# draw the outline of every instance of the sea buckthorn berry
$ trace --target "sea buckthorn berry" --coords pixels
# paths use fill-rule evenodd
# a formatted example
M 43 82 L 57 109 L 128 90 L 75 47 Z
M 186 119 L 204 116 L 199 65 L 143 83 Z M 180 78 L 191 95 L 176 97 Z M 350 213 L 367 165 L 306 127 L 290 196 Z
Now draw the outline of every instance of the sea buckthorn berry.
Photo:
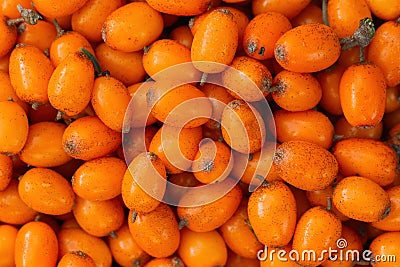
M 0 70 L 0 87 L 2 88 L 0 91 L 0 101 L 6 101 L 11 99 L 15 102 L 19 104 L 25 111 L 29 111 L 28 106 L 28 104 L 20 99 L 19 98 L 16 93 L 14 87 L 12 86 L 10 78 L 8 72 L 8 68 L 7 66 L 7 71 L 4 71 Z
M 16 154 L 20 152 L 25 144 L 28 136 L 28 128 L 29 130 L 28 119 L 26 113 L 22 107 L 18 104 L 12 101 L 1 101 L 0 104 L 0 153 Z
M 339 211 L 350 218 L 361 221 L 368 222 L 375 222 L 385 218 L 390 214 L 390 198 L 387 192 L 375 182 L 367 178 L 359 176 L 349 176 L 339 181 L 339 183 L 334 188 L 332 201 Z
M 2 267 L 15 266 L 15 261 L 14 257 L 15 249 L 15 243 L 18 230 L 15 226 L 10 225 L 6 224 L 4 224 L 0 226 L 0 266 Z
M 333 191 L 335 184 L 333 184 L 322 190 L 310 191 L 306 191 L 305 194 L 307 199 L 309 203 L 312 207 L 319 206 L 330 209 L 341 221 L 345 221 L 349 220 L 349 218 L 341 213 L 336 207 L 337 206 L 333 205 L 331 199 L 332 199 Z
M 136 265 L 143 266 L 149 261 L 150 257 L 143 249 L 139 247 L 137 243 L 134 240 L 129 230 L 128 224 L 124 223 L 119 229 L 115 231 L 115 236 L 108 236 L 108 245 L 112 254 L 113 258 L 119 265 L 124 266 L 134 266 Z
M 18 33 L 17 43 L 21 43 L 23 44 L 36 46 L 38 48 L 43 51 L 50 49 L 51 43 L 56 39 L 57 35 L 57 31 L 55 27 L 52 23 L 45 21 L 39 20 L 37 24 L 33 25 L 27 24 L 28 23 L 23 23 L 18 26 Z
M 62 142 L 65 151 L 74 158 L 85 160 L 88 160 L 104 156 L 116 150 L 121 144 L 121 134 L 108 128 L 97 116 L 86 116 L 76 120 L 69 125 L 64 132 Z
M 104 43 L 100 43 L 95 49 L 96 57 L 103 71 L 108 70 L 110 73 L 110 75 L 124 83 L 127 87 L 143 80 L 146 74 L 142 62 L 143 51 L 141 50 L 133 52 L 124 52 L 113 49 L 108 46 Z M 131 66 L 128 68 L 125 66 Z
M 144 267 L 182 267 L 184 266 L 180 258 L 176 256 L 172 257 L 167 257 L 159 258 L 155 258 L 151 260 L 144 265 Z
M 243 198 L 241 204 L 231 218 L 219 228 L 221 234 L 227 246 L 233 251 L 242 257 L 257 259 L 257 252 L 263 248 L 263 245 L 259 241 L 249 226 L 248 205 L 248 200 Z
M 309 209 L 301 216 L 297 223 L 295 231 L 293 236 L 292 249 L 296 251 L 301 255 L 305 255 L 303 252 L 313 250 L 317 256 L 319 255 L 317 259 L 313 259 L 313 257 L 299 257 L 299 261 L 296 262 L 304 266 L 317 266 L 328 259 L 328 254 L 322 252 L 335 246 L 337 240 L 341 237 L 342 229 L 341 221 L 331 212 L 321 207 L 317 206 Z M 324 256 L 322 260 L 320 256 Z
M 379 122 L 376 126 L 372 127 L 357 127 L 350 125 L 344 117 L 340 117 L 336 122 L 334 126 L 335 137 L 334 135 L 335 140 L 339 140 L 349 138 L 366 138 L 371 139 L 378 140 L 381 138 L 383 130 L 383 123 Z
M 329 26 L 335 31 L 339 38 L 342 38 L 353 35 L 359 25 L 359 21 L 365 18 L 371 18 L 371 13 L 366 0 L 357 0 L 353 1 L 339 0 L 330 0 L 328 3 L 327 9 Z
M 12 49 L 17 39 L 17 29 L 15 25 L 9 26 L 7 22 L 8 18 L 4 15 L 0 13 L 0 39 L 2 40 L 2 44 L 0 46 L 0 57 L 2 57 L 8 54 Z
M 18 186 L 18 191 L 21 198 L 29 207 L 39 212 L 52 215 L 61 215 L 70 212 L 74 203 L 74 193 L 70 184 L 65 178 L 53 170 L 45 168 L 33 168 L 26 172 L 21 179 Z
M 326 25 L 316 23 L 318 24 L 308 24 L 299 26 L 288 31 L 279 38 L 275 44 L 274 52 L 275 58 L 280 65 L 287 70 L 306 73 L 320 71 L 327 68 L 333 64 L 339 57 L 341 50 L 339 39 L 334 31 Z
M 256 59 L 261 60 L 269 59 L 274 57 L 274 50 L 276 41 L 286 32 L 293 28 L 288 18 L 282 14 L 277 12 L 270 12 L 272 11 L 260 14 L 255 17 L 250 21 L 245 30 L 243 40 L 243 44 L 244 50 L 248 56 Z
M 102 32 L 102 38 L 105 43 L 112 48 L 118 50 L 125 52 L 131 52 L 140 50 L 154 41 L 159 37 L 163 29 L 163 20 L 161 14 L 150 6 L 145 2 L 132 2 L 117 9 L 110 14 L 106 19 L 103 25 Z
M 385 109 L 386 97 L 386 84 L 384 75 L 379 67 L 372 63 L 361 63 L 350 66 L 346 69 L 341 78 L 339 88 L 340 100 L 344 116 L 349 123 L 354 126 L 375 126 L 382 120 Z
M 238 46 L 237 51 L 242 51 L 242 42 L 245 29 L 249 21 L 248 15 L 244 12 L 242 10 L 227 6 L 221 6 L 213 8 L 212 8 L 205 12 L 189 20 L 189 28 L 193 36 L 196 32 L 197 32 L 198 28 L 206 16 L 213 11 L 218 10 L 226 10 L 232 13 L 233 17 L 233 19 L 236 23 L 238 28 Z
M 151 141 L 158 130 L 157 126 L 151 125 L 144 128 L 131 128 L 129 133 L 124 134 L 123 141 L 124 146 L 123 153 L 123 157 L 119 157 L 124 158 L 125 162 L 129 165 L 132 160 L 138 155 L 144 151 L 144 150 L 149 151 Z
M 400 84 L 400 48 L 396 44 L 400 42 L 400 27 L 398 21 L 387 21 L 380 26 L 376 31 L 373 39 L 368 47 L 367 59 L 372 62 L 376 64 L 383 72 L 386 82 L 388 86 L 392 87 L 396 86 Z
M 158 90 L 155 82 L 151 80 L 147 80 L 146 82 L 142 82 L 138 83 L 132 85 L 127 88 L 132 98 L 131 97 L 130 107 L 136 107 L 135 112 L 127 112 L 126 114 L 127 118 L 125 120 L 125 125 L 128 125 L 133 128 L 143 128 L 144 125 L 148 126 L 153 124 L 159 121 L 151 114 L 152 106 L 147 104 L 149 99 L 151 101 L 152 96 L 154 96 L 153 91 Z
M 9 57 L 10 53 L 7 53 L 7 54 L 1 57 L 0 58 L 0 71 L 4 72 L 8 74 L 9 64 Z
M 106 126 L 115 131 L 121 132 L 123 125 L 125 113 L 131 99 L 131 97 L 127 89 L 123 83 L 116 79 L 111 76 L 103 76 L 95 79 L 93 87 L 91 102 L 93 108 L 96 114 L 102 121 Z
M 15 48 L 10 55 L 9 72 L 11 82 L 19 98 L 24 101 L 30 103 L 43 103 L 48 102 L 47 90 L 50 78 L 53 72 L 54 68 L 51 62 L 39 48 L 29 45 L 23 45 Z
M 389 113 L 394 111 L 400 108 L 400 85 L 399 85 L 395 87 L 387 87 L 386 92 L 386 98 L 385 113 Z
M 222 81 L 225 87 L 229 89 L 228 92 L 232 94 L 236 98 L 242 99 L 250 102 L 262 100 L 265 96 L 269 94 L 268 90 L 272 83 L 272 76 L 267 67 L 260 62 L 252 58 L 244 56 L 240 56 L 233 59 L 229 69 L 228 67 L 222 74 Z M 243 75 L 247 76 L 248 79 L 243 79 Z M 253 87 L 255 83 L 256 87 Z
M 94 81 L 94 68 L 90 59 L 82 52 L 76 52 L 76 53 L 68 55 L 56 68 L 52 74 L 48 86 L 48 93 L 49 101 L 53 107 L 69 116 L 73 116 L 78 114 L 84 110 L 89 103 L 91 98 Z
M 269 247 L 280 247 L 288 244 L 292 238 L 296 224 L 296 202 L 293 194 L 289 188 L 283 182 L 277 181 L 264 183 L 254 191 L 250 196 L 248 204 L 248 215 L 251 226 L 258 240 L 263 244 Z
M 231 149 L 227 145 L 222 142 L 214 142 L 210 140 L 201 143 L 198 151 L 192 164 L 192 170 L 195 177 L 202 183 L 206 184 L 215 182 L 219 182 L 225 179 L 229 174 L 233 166 L 233 159 L 231 156 Z
M 94 261 L 97 267 L 106 267 L 112 265 L 112 256 L 109 248 L 104 240 L 98 237 L 93 236 L 87 233 L 83 230 L 78 227 L 74 228 L 70 228 L 62 229 L 58 234 L 59 253 L 58 258 L 60 259 L 66 254 L 73 251 L 81 251 L 89 255 Z
M 319 104 L 323 109 L 325 111 L 330 114 L 335 115 L 342 115 L 343 111 L 341 105 L 339 94 L 339 87 L 341 78 L 346 68 L 341 64 L 336 64 L 331 67 L 320 72 L 315 76 L 319 82 L 321 86 L 322 92 L 322 96 Z
M 373 222 L 372 225 L 373 227 L 386 231 L 400 231 L 400 185 L 397 185 L 392 187 L 385 191 L 388 193 L 390 199 L 391 205 L 390 211 L 389 215 L 385 218 L 376 222 Z
M 315 77 L 308 73 L 300 73 L 284 70 L 283 70 L 274 77 L 273 84 L 271 88 L 273 100 L 282 108 L 289 111 L 303 111 L 311 109 L 317 105 L 320 100 L 322 96 L 322 91 L 321 86 L 318 81 Z
M 168 172 L 172 174 L 179 173 L 189 169 L 197 153 L 200 142 L 202 139 L 202 131 L 201 127 L 189 128 L 184 128 L 179 131 L 175 128 L 167 125 L 163 125 L 154 136 L 150 144 L 149 150 L 158 156 L 164 164 Z
M 300 189 L 308 191 L 312 191 L 324 189 L 332 183 L 338 174 L 338 163 L 334 156 L 327 150 L 316 144 L 305 141 L 287 141 L 280 145 L 275 152 L 273 163 L 277 168 L 279 176 L 288 183 Z
M 322 15 L 322 11 L 321 7 L 318 6 L 313 3 L 311 3 L 305 7 L 297 16 L 292 19 L 291 20 L 292 26 L 295 27 L 306 24 L 319 23 L 323 24 Z
M 367 3 L 372 13 L 377 17 L 386 21 L 393 20 L 397 19 L 400 15 L 400 4 L 398 1 L 394 0 L 366 0 Z
M 228 89 L 219 85 L 211 83 L 205 83 L 201 88 L 203 92 L 210 101 L 212 105 L 212 114 L 211 119 L 204 124 L 204 126 L 211 129 L 215 129 L 220 128 L 220 123 L 223 111 L 223 110 L 227 104 L 235 99 L 229 91 Z
M 67 16 L 72 14 L 78 10 L 83 6 L 84 6 L 87 1 L 88 0 L 81 1 L 77 0 L 67 1 L 62 1 L 54 2 L 47 0 L 33 0 L 32 3 L 37 10 L 43 15 L 47 17 L 54 18 Z
M 161 81 L 158 85 L 156 81 L 155 87 L 150 87 L 148 92 L 146 101 L 148 106 L 152 107 L 151 114 L 157 119 L 170 126 L 177 127 L 192 128 L 200 126 L 208 121 L 212 112 L 212 106 L 210 101 L 201 90 L 190 84 L 184 84 L 171 89 L 172 88 L 165 88 Z
M 189 49 L 191 49 L 191 47 L 193 39 L 193 35 L 189 27 L 190 26 L 183 25 L 181 26 L 179 26 L 172 30 L 169 35 L 170 39 L 174 40 L 183 45 Z
M 11 179 L 9 183 L 7 188 L 1 191 L 0 192 L 0 221 L 4 223 L 11 224 L 24 224 L 34 219 L 38 212 L 32 209 L 23 202 L 18 192 L 18 179 Z
M 343 224 L 342 229 L 341 239 L 338 239 L 339 241 L 336 241 L 336 247 L 341 255 L 350 255 L 350 253 L 362 253 L 363 249 L 363 244 L 359 233 L 347 226 Z M 348 256 L 350 257 L 342 257 L 342 259 L 329 259 L 325 261 L 320 265 L 323 267 L 343 267 L 358 266 L 353 264 L 358 260 L 354 257 Z M 338 247 L 337 245 L 341 246 L 344 245 L 339 240 L 346 240 L 346 247 Z
M 96 267 L 94 260 L 88 255 L 85 253 L 81 251 L 71 251 L 73 252 L 69 252 L 62 257 L 59 262 L 57 266 L 58 267 L 73 267 L 71 266 L 80 267 Z
M 210 73 L 217 73 L 221 72 L 232 62 L 238 46 L 238 27 L 231 12 L 225 9 L 216 9 L 211 12 L 204 18 L 194 36 L 191 48 L 191 57 L 195 67 L 203 72 Z M 197 63 L 194 61 L 209 61 L 221 64 L 201 63 L 202 62 Z
M 12 178 L 13 172 L 13 164 L 12 159 L 8 156 L 0 154 L 0 191 L 5 190 L 8 186 Z
M 171 14 L 179 16 L 192 16 L 200 14 L 204 12 L 211 7 L 211 0 L 182 0 L 178 1 L 170 0 L 148 0 L 149 5 L 160 12 L 166 13 L 167 14 Z
M 180 232 L 178 228 L 178 223 L 176 220 L 175 215 L 170 206 L 162 203 L 152 211 L 147 213 L 139 213 L 132 219 L 133 214 L 131 210 L 128 218 L 128 223 L 129 229 L 135 241 L 145 252 L 154 257 L 160 258 L 161 257 L 169 257 L 178 249 L 180 241 Z
M 232 184 L 233 180 L 227 178 L 224 182 L 216 183 L 202 189 L 195 187 L 187 192 L 180 200 L 177 210 L 178 216 L 180 220 L 179 224 L 181 228 L 185 226 L 191 230 L 197 232 L 207 232 L 216 229 L 221 226 L 232 216 L 239 206 L 242 199 L 242 191 L 238 185 L 235 186 L 220 198 L 210 203 L 198 206 L 186 206 L 188 202 L 201 203 L 204 198 L 203 194 L 207 193 L 207 195 L 211 196 L 217 193 L 223 185 L 220 184 Z
M 286 2 L 288 1 L 270 0 L 255 0 L 251 2 L 252 6 L 252 10 L 254 15 L 271 11 L 273 11 L 281 13 L 290 19 L 298 15 L 311 1 L 312 0 L 301 0 Z
M 99 236 L 97 237 L 106 236 L 116 230 L 123 224 L 124 220 L 124 212 L 122 202 L 118 197 L 107 200 L 99 201 L 93 201 L 85 199 L 78 197 L 76 197 L 73 209 L 73 213 L 76 220 L 80 227 L 86 232 L 94 236 Z M 102 220 L 98 220 L 99 217 Z
M 122 179 L 127 167 L 124 161 L 115 157 L 103 157 L 87 161 L 80 166 L 75 172 L 73 176 L 72 183 L 73 189 L 76 194 L 82 198 L 94 201 L 98 201 L 107 200 L 118 196 L 121 192 Z
M 227 250 L 226 245 L 223 239 L 219 233 L 215 230 L 201 233 L 195 232 L 185 228 L 181 230 L 181 236 L 178 254 L 186 266 L 200 267 L 207 266 L 225 266 L 227 259 Z
M 58 247 L 57 236 L 50 226 L 43 222 L 32 221 L 22 226 L 18 231 L 15 242 L 15 267 L 32 266 L 56 266 L 58 251 Z
M 147 74 L 151 77 L 157 81 L 163 78 L 162 73 L 158 73 L 170 67 L 182 63 L 191 62 L 191 54 L 190 49 L 181 44 L 176 41 L 167 39 L 161 39 L 153 42 L 149 48 L 145 49 L 145 52 L 143 56 L 143 66 Z M 201 73 L 191 65 L 187 64 L 185 67 L 185 73 L 179 73 L 177 79 L 187 79 L 191 81 L 199 80 L 201 76 Z M 168 74 L 168 78 L 172 79 L 170 72 Z M 183 75 L 186 78 L 182 78 Z
M 277 180 L 282 180 L 278 175 L 275 167 L 273 166 L 272 161 L 275 150 L 276 144 L 272 142 L 267 142 L 261 150 L 251 154 L 245 154 L 233 151 L 234 166 L 230 175 L 235 178 L 240 180 L 242 183 L 251 185 L 256 184 L 260 185 L 260 179 L 265 179 L 268 183 Z M 243 172 L 243 166 L 246 166 L 245 170 Z
M 88 0 L 82 8 L 72 14 L 71 21 L 72 30 L 77 32 L 83 35 L 88 41 L 95 42 L 100 42 L 102 39 L 101 32 L 103 24 L 107 16 L 115 10 L 125 4 L 125 0 L 100 1 L 98 0 Z
M 25 8 L 31 8 L 31 1 L 29 0 L 3 0 L 0 7 L 0 12 L 9 18 L 14 19 L 14 18 L 18 18 L 20 17 L 20 13 L 18 12 L 17 5 L 18 4 Z
M 222 135 L 226 143 L 233 149 L 243 154 L 253 153 L 261 149 L 264 143 L 266 136 L 266 128 L 259 112 L 249 104 L 241 100 L 232 100 L 225 108 L 222 114 L 221 124 L 222 130 Z
M 70 54 L 78 52 L 82 48 L 84 48 L 92 54 L 94 54 L 93 48 L 87 39 L 79 33 L 74 31 L 69 31 L 65 33 L 61 30 L 58 37 L 51 44 L 49 52 L 50 58 L 54 66 L 56 67 Z
M 121 190 L 122 198 L 126 207 L 136 213 L 147 213 L 157 208 L 166 191 L 166 172 L 165 167 L 160 158 L 151 152 L 143 152 L 133 159 L 125 173 L 122 182 Z M 159 176 L 163 178 L 163 180 L 158 180 Z
M 296 112 L 291 112 L 284 110 L 279 110 L 273 113 L 276 127 L 276 133 L 278 141 L 282 143 L 287 141 L 298 140 L 309 141 L 321 146 L 326 149 L 329 149 L 331 145 L 334 132 L 334 128 L 330 120 L 322 112 L 311 110 Z
M 237 50 L 238 52 L 243 50 L 243 38 L 245 30 L 249 22 L 248 14 L 242 10 L 232 7 L 225 6 L 221 6 L 219 7 L 214 8 L 217 9 L 226 9 L 232 13 L 234 21 L 236 22 L 238 29 L 238 46 Z
M 62 137 L 67 126 L 63 124 L 55 122 L 40 122 L 30 126 L 26 143 L 20 154 L 20 159 L 30 165 L 37 167 L 53 167 L 63 165 L 72 159 L 65 151 L 62 145 Z
M 398 160 L 395 150 L 394 150 L 383 142 L 377 140 L 357 138 L 350 138 L 337 142 L 333 147 L 332 152 L 339 164 L 340 173 L 346 176 L 359 175 L 368 178 L 381 186 L 386 186 L 392 183 L 396 177 Z
M 395 259 L 398 259 L 400 256 L 400 250 L 398 241 L 400 237 L 400 232 L 386 232 L 388 233 L 383 233 L 378 236 L 374 238 L 369 247 L 369 249 L 372 253 L 372 255 L 379 255 L 381 258 L 386 255 L 387 261 L 381 261 L 374 263 L 374 266 L 379 267 L 398 267 L 399 265 Z

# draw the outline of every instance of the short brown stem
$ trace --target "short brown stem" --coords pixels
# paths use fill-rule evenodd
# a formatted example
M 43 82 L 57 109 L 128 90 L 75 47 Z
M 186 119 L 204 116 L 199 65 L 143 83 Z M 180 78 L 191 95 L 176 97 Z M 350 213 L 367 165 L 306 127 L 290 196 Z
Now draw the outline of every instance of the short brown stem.
M 54 18 L 53 23 L 56 29 L 57 34 L 57 38 L 58 38 L 64 35 L 65 33 L 65 32 L 61 27 L 58 22 L 56 18 L 55 20 Z
M 109 234 L 110 237 L 114 239 L 117 239 L 118 237 L 118 235 L 113 231 L 112 230 Z
M 189 225 L 189 224 L 186 218 L 182 217 L 184 218 L 181 218 L 178 225 L 178 229 L 180 230 Z
M 202 86 L 206 83 L 208 75 L 209 74 L 204 72 L 201 77 L 200 82 L 200 86 Z
M 138 214 L 137 212 L 132 211 L 131 223 L 134 223 L 136 220 L 136 218 Z
M 62 111 L 58 111 L 55 119 L 57 121 L 61 120 L 64 114 Z
M 35 25 L 41 19 L 43 19 L 35 10 L 31 9 L 27 9 L 18 4 L 17 7 L 21 17 L 19 18 L 11 19 L 7 20 L 7 25 L 10 26 L 11 26 L 24 22 L 31 25 Z
M 332 198 L 331 197 L 327 197 L 327 205 L 326 210 L 328 211 L 332 211 L 333 204 L 332 203 Z
M 322 16 L 323 24 L 326 24 L 324 25 L 329 26 L 328 15 L 327 8 L 328 0 L 322 0 Z

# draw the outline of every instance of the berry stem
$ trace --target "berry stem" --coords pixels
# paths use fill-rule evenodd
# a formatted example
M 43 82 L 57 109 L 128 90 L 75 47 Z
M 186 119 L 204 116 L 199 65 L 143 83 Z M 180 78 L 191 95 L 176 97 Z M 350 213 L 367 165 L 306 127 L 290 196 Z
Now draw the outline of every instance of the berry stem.
M 95 70 L 95 73 L 97 77 L 102 76 L 103 73 L 101 67 L 99 63 L 93 54 L 86 49 L 82 47 L 81 46 L 80 51 L 83 53 L 89 58 L 93 65 Z
M 32 9 L 26 9 L 19 4 L 17 5 L 18 13 L 19 11 L 21 17 L 7 20 L 7 25 L 9 26 L 13 26 L 20 23 L 24 22 L 30 25 L 35 25 L 41 19 L 43 19 L 41 15 L 34 10 Z
M 57 38 L 58 38 L 64 35 L 65 34 L 65 30 L 62 29 L 57 20 L 58 19 L 54 19 L 53 22 L 54 25 L 56 29 L 57 34 Z
M 369 45 L 373 38 L 375 33 L 375 30 L 374 25 L 371 18 L 365 18 L 361 20 L 360 19 L 359 26 L 356 30 L 352 36 L 345 37 L 340 39 L 340 43 L 344 46 L 342 46 L 342 50 L 346 50 L 359 45 L 362 50 L 362 52 L 360 49 L 360 62 L 364 62 L 364 52 L 363 48 Z
M 323 24 L 327 26 L 329 26 L 328 16 L 327 12 L 328 14 L 327 8 L 328 0 L 322 0 L 322 16 Z

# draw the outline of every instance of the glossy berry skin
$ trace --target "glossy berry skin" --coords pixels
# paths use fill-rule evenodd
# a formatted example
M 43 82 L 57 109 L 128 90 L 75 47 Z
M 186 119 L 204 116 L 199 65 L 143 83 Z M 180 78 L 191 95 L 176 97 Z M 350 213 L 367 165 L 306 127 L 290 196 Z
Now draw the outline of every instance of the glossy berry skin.
M 292 192 L 283 182 L 275 181 L 261 186 L 252 193 L 249 199 L 248 213 L 250 222 L 255 234 L 260 242 L 269 247 L 280 247 L 288 244 L 293 236 L 296 224 L 296 202 Z
M 234 57 L 238 44 L 238 28 L 231 12 L 224 9 L 212 11 L 201 23 L 198 29 L 194 35 L 194 37 L 191 48 L 191 55 L 192 61 L 208 61 L 227 65 L 230 64 Z M 209 73 L 218 73 L 224 70 L 226 66 L 222 65 L 202 63 L 195 63 L 194 66 L 201 71 Z
M 81 52 L 75 52 L 77 53 L 70 54 L 58 65 L 52 74 L 48 86 L 48 96 L 51 105 L 55 108 L 69 116 L 73 116 L 78 114 L 83 111 L 90 102 L 94 80 L 94 68 L 89 58 Z
M 0 129 L 1 127 L 0 136 L 0 153 L 16 154 L 20 152 L 25 144 L 28 136 L 28 119 L 25 111 L 20 105 L 15 102 L 11 101 L 0 101 Z
M 280 177 L 290 184 L 300 189 L 308 191 L 312 191 L 324 189 L 333 182 L 338 173 L 338 163 L 334 156 L 327 150 L 316 144 L 305 141 L 288 141 L 281 144 L 275 152 L 273 163 L 277 169 Z
M 15 267 L 46 266 L 55 266 L 57 261 L 58 249 L 57 236 L 50 226 L 43 222 L 37 222 L 33 221 L 26 224 L 21 227 L 17 234 L 15 245 L 16 249 L 15 254 Z
M 349 123 L 354 126 L 375 126 L 382 120 L 385 109 L 386 97 L 386 84 L 384 75 L 379 67 L 372 63 L 358 63 L 347 68 L 343 74 L 340 81 L 339 90 L 340 100 L 344 116 Z
M 385 218 L 390 212 L 390 198 L 387 192 L 384 191 L 379 185 L 367 178 L 359 176 L 350 176 L 341 180 L 336 186 L 333 192 L 333 196 L 332 201 L 339 211 L 350 218 L 366 222 L 375 222 Z
M 316 255 L 321 255 L 325 256 L 323 260 L 319 258 L 314 262 L 312 258 L 310 259 L 300 257 L 298 263 L 304 266 L 317 266 L 322 262 L 328 258 L 327 254 L 322 254 L 322 251 L 335 246 L 337 239 L 340 238 L 342 230 L 342 225 L 340 220 L 331 212 L 319 206 L 317 206 L 306 211 L 300 218 L 297 223 L 294 235 L 293 237 L 292 248 L 300 253 L 301 256 L 304 250 L 311 250 L 315 251 Z
M 388 186 L 394 181 L 397 174 L 397 161 L 398 163 L 396 152 L 388 145 L 381 141 L 362 138 L 349 138 L 338 142 L 332 147 L 332 152 L 339 164 L 340 173 L 347 176 L 359 175 L 368 178 L 381 186 Z
M 103 24 L 102 33 L 102 38 L 105 43 L 112 48 L 120 51 L 127 52 L 139 51 L 157 39 L 161 33 L 163 28 L 163 20 L 161 14 L 148 5 L 146 2 L 132 2 L 117 9 L 108 16 Z
M 276 61 L 284 68 L 291 71 L 306 73 L 320 71 L 332 65 L 339 57 L 341 50 L 339 40 L 335 32 L 329 27 L 322 24 L 307 24 L 299 26 L 288 31 L 281 36 L 276 43 L 274 52 Z

